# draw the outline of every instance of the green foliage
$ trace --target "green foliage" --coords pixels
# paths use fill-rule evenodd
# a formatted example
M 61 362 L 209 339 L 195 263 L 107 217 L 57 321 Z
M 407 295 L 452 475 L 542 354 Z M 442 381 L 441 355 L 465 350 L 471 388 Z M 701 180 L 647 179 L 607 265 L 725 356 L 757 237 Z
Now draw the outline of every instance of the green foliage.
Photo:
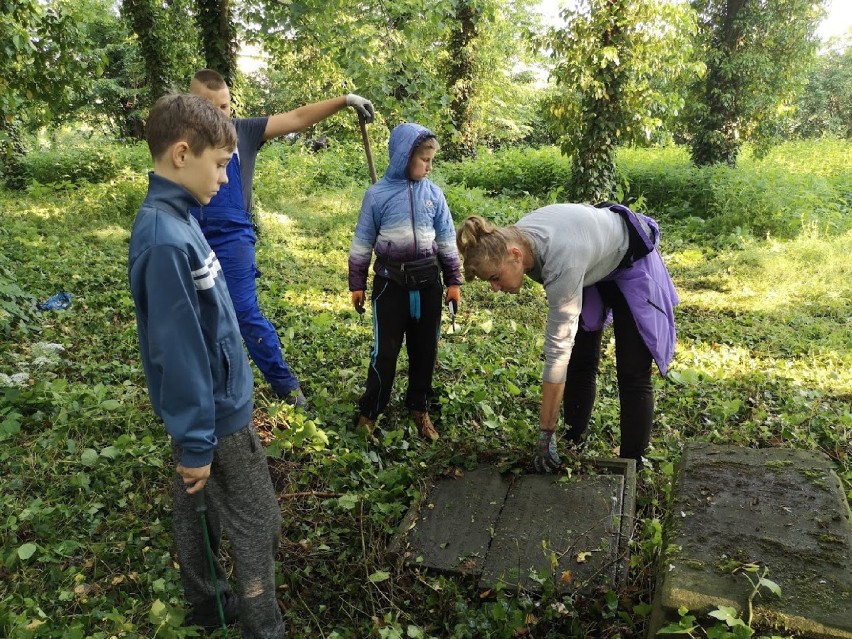
M 117 157 L 110 153 L 110 148 L 80 147 L 68 147 L 63 149 L 30 153 L 22 160 L 21 167 L 25 180 L 46 184 L 65 183 L 74 184 L 82 181 L 103 182 L 112 179 L 118 174 L 120 167 Z
M 469 188 L 480 188 L 490 194 L 502 194 L 508 196 L 527 194 L 544 197 L 554 192 L 564 193 L 571 181 L 571 169 L 570 160 L 566 160 L 555 147 L 535 148 L 514 147 L 493 152 L 486 149 L 481 149 L 476 159 L 460 163 L 444 163 L 439 166 L 440 173 L 448 182 L 461 184 Z
M 751 140 L 764 147 L 766 133 L 792 103 L 804 84 L 815 50 L 816 41 L 815 30 L 824 10 L 822 4 L 807 0 L 786 0 L 782 2 L 728 2 L 724 0 L 693 0 L 691 4 L 699 15 L 700 37 L 707 72 L 702 82 L 696 83 L 690 102 L 689 135 L 693 161 L 700 166 L 718 163 L 735 164 L 742 141 Z
M 224 3 L 217 0 L 194 0 L 192 5 L 195 10 L 195 19 L 200 35 L 201 45 L 204 52 L 205 67 L 219 72 L 230 87 L 237 73 L 237 51 L 239 44 L 237 38 L 237 31 L 231 3 Z
M 691 165 L 685 149 L 672 147 L 662 150 L 624 149 L 618 155 L 619 170 L 628 184 L 630 198 L 643 197 L 646 206 L 653 214 L 683 219 L 695 237 L 715 238 L 752 233 L 759 236 L 793 237 L 805 230 L 835 233 L 849 229 L 852 222 L 848 214 L 852 181 L 852 165 L 848 142 L 826 140 L 786 144 L 760 160 L 746 153 L 739 168 L 720 166 L 697 168 Z
M 703 241 L 722 242 L 748 235 L 791 238 L 804 231 L 838 233 L 852 227 L 852 219 L 848 214 L 852 182 L 849 142 L 824 140 L 784 144 L 761 159 L 746 152 L 739 168 L 720 166 L 698 168 L 691 164 L 687 150 L 683 147 L 619 149 L 616 157 L 618 186 L 616 199 L 666 220 L 682 220 L 683 232 Z M 505 204 L 499 200 L 483 199 L 483 195 L 509 197 L 530 196 L 541 203 L 566 201 L 571 182 L 571 164 L 551 146 L 537 149 L 512 148 L 493 152 L 482 149 L 477 159 L 460 163 L 439 163 L 436 173 L 450 184 L 447 194 L 457 221 L 480 210 L 497 219 L 506 220 Z
M 193 73 L 203 65 L 196 26 L 193 20 L 194 8 L 191 0 L 173 0 L 166 6 L 153 0 L 125 0 L 121 5 L 121 14 L 134 36 L 143 65 L 147 100 L 149 105 L 162 95 L 173 90 L 186 90 Z
M 7 340 L 14 330 L 24 334 L 29 333 L 35 326 L 35 298 L 20 287 L 9 262 L 8 254 L 2 254 L 0 258 L 0 334 Z M 6 235 L 8 231 L 0 228 L 0 240 L 6 246 Z
M 687 219 L 668 217 L 663 222 L 664 252 L 684 301 L 678 310 L 679 346 L 670 378 L 655 380 L 657 416 L 647 467 L 641 472 L 627 592 L 558 595 L 546 582 L 541 596 L 495 589 L 483 594 L 474 583 L 401 566 L 387 549 L 394 532 L 428 480 L 486 462 L 517 470 L 525 466 L 534 442 L 539 408 L 542 340 L 546 302 L 542 289 L 528 283 L 518 296 L 496 296 L 481 282 L 465 285 L 456 331 L 441 338 L 436 374 L 435 418 L 442 437 L 434 446 L 421 442 L 404 406 L 405 354 L 388 411 L 378 423 L 379 444 L 372 444 L 350 426 L 363 388 L 372 340 L 372 324 L 352 311 L 346 289 L 346 262 L 360 200 L 368 182 L 363 150 L 352 140 L 315 155 L 297 145 L 273 144 L 260 154 L 257 180 L 259 215 L 264 231 L 258 246 L 260 304 L 278 328 L 286 354 L 312 399 L 314 411 L 309 418 L 274 399 L 257 374 L 255 420 L 269 445 L 270 468 L 280 498 L 284 524 L 278 574 L 288 631 L 294 637 L 539 637 L 642 636 L 648 614 L 654 567 L 664 553 L 662 528 L 676 463 L 685 441 L 723 441 L 752 446 L 776 445 L 828 452 L 848 490 L 852 491 L 852 468 L 847 449 L 852 430 L 848 304 L 852 275 L 846 256 L 851 237 L 805 233 L 789 241 L 743 238 L 737 243 L 713 243 L 690 234 Z M 197 636 L 197 630 L 180 627 L 185 608 L 171 546 L 170 486 L 173 474 L 167 437 L 151 412 L 137 350 L 135 319 L 126 278 L 127 241 L 134 212 L 144 193 L 146 159 L 136 146 L 129 154 L 136 169 L 102 184 L 81 183 L 72 190 L 31 185 L 23 192 L 0 190 L 2 255 L 0 269 L 18 289 L 10 299 L 42 298 L 64 288 L 75 295 L 72 308 L 10 322 L 0 350 L 0 449 L 3 483 L 0 506 L 0 635 L 16 639 Z M 543 199 L 469 187 L 449 176 L 477 173 L 440 161 L 435 172 L 457 216 L 477 212 L 509 224 Z M 618 443 L 618 399 L 611 342 L 606 344 L 588 449 L 590 455 L 609 456 Z M 846 161 L 822 145 L 776 149 L 765 160 L 795 176 L 819 169 L 825 179 L 846 173 Z M 634 176 L 643 162 L 656 165 L 646 174 L 661 173 L 689 160 L 682 150 L 626 152 Z M 550 178 L 523 177 L 544 187 Z M 494 172 L 501 189 L 510 183 Z M 552 148 L 540 157 L 559 157 Z
M 793 127 L 796 134 L 801 137 L 812 138 L 825 136 L 852 139 L 852 44 L 848 35 L 845 43 L 841 42 L 830 44 L 828 50 L 820 53 L 817 57 L 815 66 L 809 74 L 806 87 L 798 99 L 798 109 L 795 115 Z
M 684 99 L 680 89 L 685 79 L 700 73 L 703 68 L 691 58 L 692 47 L 690 37 L 694 29 L 694 17 L 681 5 L 653 0 L 632 1 L 586 0 L 577 10 L 565 11 L 566 27 L 551 32 L 549 42 L 556 65 L 552 73 L 563 93 L 551 102 L 552 115 L 560 133 L 562 151 L 573 158 L 571 199 L 575 201 L 596 202 L 614 198 L 618 189 L 614 157 L 616 146 L 648 138 L 661 127 L 664 121 L 683 107 Z
M 66 115 L 77 94 L 82 92 L 92 76 L 101 73 L 102 60 L 98 52 L 93 50 L 87 29 L 91 6 L 88 2 L 72 3 L 56 0 L 41 2 L 34 0 L 19 0 L 2 5 L 4 18 L 0 27 L 0 75 L 0 131 L 16 120 L 33 128 L 61 118 Z M 5 142 L 0 135 L 0 144 Z
M 287 109 L 261 109 L 265 112 L 277 112 L 353 90 L 373 100 L 381 122 L 391 128 L 400 121 L 415 121 L 430 126 L 449 147 L 465 138 L 467 147 L 482 141 L 520 139 L 528 130 L 523 123 L 530 91 L 529 82 L 515 81 L 514 65 L 533 58 L 527 35 L 536 24 L 529 11 L 531 0 L 514 0 L 508 3 L 489 0 L 467 4 L 475 12 L 476 34 L 466 44 L 458 43 L 463 51 L 455 56 L 449 44 L 453 33 L 459 33 L 456 11 L 463 3 L 446 0 L 425 4 L 411 0 L 388 3 L 372 1 L 360 4 L 356 13 L 343 1 L 300 0 L 286 4 L 257 0 L 247 5 L 248 39 L 258 42 L 270 57 L 268 78 L 251 78 L 252 93 L 265 98 L 265 104 L 287 105 Z M 453 122 L 453 101 L 458 108 L 465 107 L 464 124 Z M 453 64 L 466 59 L 464 80 Z M 248 99 L 249 111 L 257 114 L 256 105 Z
M 781 590 L 777 584 L 767 578 L 768 569 L 765 565 L 760 576 L 752 579 L 748 573 L 758 573 L 759 567 L 755 564 L 747 564 L 738 567 L 735 572 L 744 576 L 752 586 L 747 602 L 746 618 L 742 619 L 742 613 L 733 607 L 721 605 L 707 614 L 708 620 L 699 623 L 696 616 L 683 607 L 678 610 L 679 618 L 677 622 L 668 624 L 657 631 L 655 636 L 670 635 L 687 636 L 692 638 L 705 637 L 709 639 L 748 639 L 754 635 L 755 630 L 752 626 L 752 604 L 755 597 L 764 589 L 777 597 L 781 597 Z M 783 639 L 774 635 L 772 636 L 760 636 L 756 639 Z

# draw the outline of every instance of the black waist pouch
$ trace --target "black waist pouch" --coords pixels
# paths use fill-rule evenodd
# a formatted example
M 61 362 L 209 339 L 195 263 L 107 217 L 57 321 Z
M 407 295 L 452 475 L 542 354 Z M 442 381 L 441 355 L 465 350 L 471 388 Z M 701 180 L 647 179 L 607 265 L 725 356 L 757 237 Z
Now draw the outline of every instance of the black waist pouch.
M 440 267 L 435 256 L 418 260 L 400 263 L 382 261 L 381 266 L 377 270 L 378 274 L 391 280 L 409 290 L 419 290 L 440 282 Z

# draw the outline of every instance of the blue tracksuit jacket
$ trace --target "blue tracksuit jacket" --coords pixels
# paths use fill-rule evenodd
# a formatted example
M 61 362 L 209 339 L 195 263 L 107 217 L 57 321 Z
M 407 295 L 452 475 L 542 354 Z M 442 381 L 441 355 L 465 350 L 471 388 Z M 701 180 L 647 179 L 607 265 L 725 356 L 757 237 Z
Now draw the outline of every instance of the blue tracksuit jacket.
M 249 424 L 252 412 L 253 379 L 226 284 L 217 259 L 196 222 L 189 214 L 189 208 L 200 204 L 188 191 L 176 183 L 151 173 L 149 177 L 149 191 L 137 214 L 131 235 L 129 255 L 129 279 L 135 306 L 141 355 L 154 412 L 164 421 L 167 431 L 183 449 L 181 463 L 189 468 L 211 464 L 218 438 L 234 433 Z

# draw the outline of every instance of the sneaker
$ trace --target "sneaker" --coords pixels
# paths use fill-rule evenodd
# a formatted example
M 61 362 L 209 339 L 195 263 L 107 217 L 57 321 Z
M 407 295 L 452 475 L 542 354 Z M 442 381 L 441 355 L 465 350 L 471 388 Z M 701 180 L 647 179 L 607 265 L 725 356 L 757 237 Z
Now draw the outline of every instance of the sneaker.
M 439 439 L 439 435 L 431 421 L 428 412 L 412 410 L 411 415 L 418 428 L 420 434 L 423 438 L 428 439 L 434 442 Z
M 199 606 L 193 606 L 191 613 L 185 619 L 184 626 L 197 626 L 206 631 L 213 631 L 221 628 L 221 622 L 215 598 Z M 222 594 L 223 611 L 226 625 L 232 625 L 237 622 L 239 617 L 237 597 L 231 592 L 227 591 Z

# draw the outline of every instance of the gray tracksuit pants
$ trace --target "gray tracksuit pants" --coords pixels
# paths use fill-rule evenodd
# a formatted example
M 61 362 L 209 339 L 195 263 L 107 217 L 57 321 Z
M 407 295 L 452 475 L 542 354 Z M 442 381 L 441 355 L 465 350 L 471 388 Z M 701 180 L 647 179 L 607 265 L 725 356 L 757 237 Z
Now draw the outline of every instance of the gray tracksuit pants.
M 206 497 L 209 535 L 214 557 L 218 557 L 220 539 L 223 532 L 230 542 L 233 559 L 242 635 L 246 639 L 279 639 L 284 636 L 284 626 L 275 596 L 275 555 L 279 545 L 281 525 L 280 508 L 271 482 L 265 452 L 253 425 L 249 425 L 238 432 L 220 439 L 214 454 L 210 478 L 204 489 Z M 195 510 L 194 496 L 187 494 L 181 477 L 176 475 L 173 492 L 174 504 L 174 538 L 186 600 L 194 607 L 215 610 L 215 590 L 209 574 L 209 561 L 205 552 L 199 514 Z M 216 565 L 220 593 L 230 591 L 224 571 L 217 558 Z M 176 463 L 180 458 L 180 447 L 173 444 L 173 456 Z

